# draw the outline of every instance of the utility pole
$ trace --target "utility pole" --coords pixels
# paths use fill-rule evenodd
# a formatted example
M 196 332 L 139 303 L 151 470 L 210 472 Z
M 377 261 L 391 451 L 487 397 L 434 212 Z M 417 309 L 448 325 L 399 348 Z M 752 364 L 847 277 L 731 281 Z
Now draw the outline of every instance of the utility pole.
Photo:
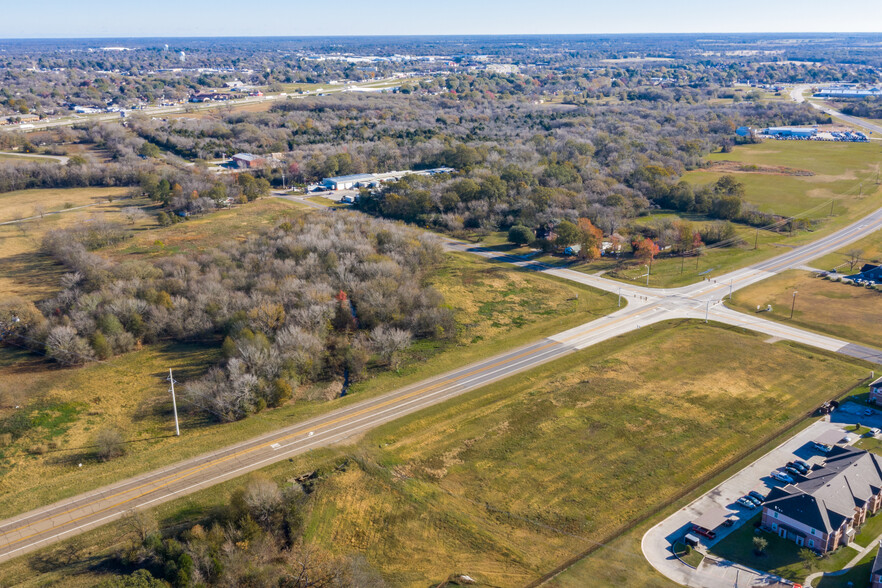
M 649 286 L 650 266 L 648 265 L 646 265 L 647 269 L 646 280 L 646 285 Z
M 831 200 L 831 208 L 830 215 L 832 218 L 833 214 L 835 200 Z
M 176 404 L 175 392 L 174 387 L 175 381 L 172 375 L 172 369 L 170 368 L 169 372 L 169 376 L 167 380 L 170 382 L 170 391 L 172 396 L 173 404 L 173 408 L 175 421 L 176 435 L 180 436 L 179 424 L 177 411 Z
M 790 319 L 794 318 L 793 317 L 794 312 L 796 295 L 797 295 L 798 291 L 794 291 L 792 297 L 792 304 L 791 308 Z
M 685 252 L 684 252 L 681 258 L 681 275 L 684 271 L 685 259 Z
M 754 250 L 756 250 L 758 246 L 758 240 L 759 228 L 757 228 L 756 231 L 755 239 L 755 243 Z

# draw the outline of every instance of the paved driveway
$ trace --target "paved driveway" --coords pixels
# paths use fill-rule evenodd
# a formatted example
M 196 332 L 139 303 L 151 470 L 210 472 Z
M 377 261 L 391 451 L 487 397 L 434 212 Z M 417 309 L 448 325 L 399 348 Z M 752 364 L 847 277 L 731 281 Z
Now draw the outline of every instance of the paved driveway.
M 699 550 L 704 552 L 743 524 L 757 513 L 759 509 L 747 510 L 735 504 L 735 500 L 754 489 L 765 496 L 772 487 L 784 485 L 770 477 L 770 473 L 797 457 L 813 464 L 822 460 L 822 455 L 811 448 L 811 442 L 820 435 L 830 430 L 840 430 L 845 436 L 842 419 L 848 420 L 848 412 L 832 417 L 833 422 L 826 418 L 817 421 L 691 503 L 649 530 L 643 537 L 641 546 L 645 557 L 660 572 L 677 583 L 688 586 L 715 588 L 721 586 L 745 587 L 776 585 L 778 578 L 734 563 L 706 557 L 697 570 L 685 565 L 672 555 L 670 546 L 685 535 L 691 527 L 692 522 L 714 505 L 731 510 L 736 522 L 731 528 L 722 526 L 716 529 L 717 537 L 712 541 L 702 537 Z

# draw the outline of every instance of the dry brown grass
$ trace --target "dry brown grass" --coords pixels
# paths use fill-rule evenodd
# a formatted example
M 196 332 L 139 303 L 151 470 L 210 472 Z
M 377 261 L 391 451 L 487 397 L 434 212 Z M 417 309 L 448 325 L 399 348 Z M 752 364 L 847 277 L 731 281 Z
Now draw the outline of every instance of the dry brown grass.
M 61 266 L 39 252 L 43 235 L 50 230 L 75 225 L 97 215 L 103 215 L 116 220 L 122 220 L 121 209 L 130 205 L 150 206 L 148 200 L 121 198 L 129 189 L 123 188 L 90 188 L 67 190 L 32 190 L 8 193 L 0 196 L 0 217 L 5 218 L 25 217 L 33 215 L 36 202 L 42 204 L 46 211 L 64 210 L 67 202 L 75 206 L 92 205 L 87 208 L 72 210 L 18 223 L 0 225 L 0 296 L 15 295 L 34 300 L 42 299 L 56 293 L 58 281 L 64 270 Z M 153 221 L 145 219 L 137 229 L 147 226 Z M 108 196 L 113 198 L 112 202 L 107 201 Z
M 882 346 L 878 328 L 879 311 L 882 306 L 882 292 L 817 278 L 808 272 L 792 269 L 736 292 L 730 305 L 750 313 L 755 313 L 758 306 L 764 308 L 771 303 L 773 311 L 760 313 L 762 317 L 792 324 L 837 337 L 875 347 Z M 794 292 L 797 292 L 793 319 L 789 319 Z

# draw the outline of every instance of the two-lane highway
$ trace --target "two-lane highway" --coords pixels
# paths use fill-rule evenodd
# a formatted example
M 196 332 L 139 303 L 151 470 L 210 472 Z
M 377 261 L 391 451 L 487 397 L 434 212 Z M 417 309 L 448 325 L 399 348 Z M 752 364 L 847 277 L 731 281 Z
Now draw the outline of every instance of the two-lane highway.
M 568 269 L 555 268 L 459 242 L 447 241 L 448 247 L 547 273 L 619 295 L 628 305 L 609 315 L 528 345 L 381 396 L 352 404 L 261 437 L 240 443 L 154 471 L 0 522 L 0 562 L 123 516 L 127 511 L 159 504 L 317 447 L 331 445 L 395 419 L 606 340 L 660 321 L 681 318 L 702 320 L 706 318 L 817 347 L 879 361 L 879 352 L 828 337 L 723 308 L 721 301 L 726 294 L 768 276 L 833 251 L 882 227 L 882 209 L 866 218 L 813 243 L 721 277 L 682 288 L 660 290 L 626 284 Z

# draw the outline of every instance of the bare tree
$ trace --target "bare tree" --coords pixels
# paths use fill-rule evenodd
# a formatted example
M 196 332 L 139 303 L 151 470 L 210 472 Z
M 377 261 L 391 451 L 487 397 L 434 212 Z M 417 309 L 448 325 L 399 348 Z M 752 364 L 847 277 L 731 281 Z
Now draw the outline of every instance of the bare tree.
M 849 266 L 850 270 L 854 270 L 857 265 L 861 262 L 861 259 L 864 253 L 864 250 L 859 248 L 854 248 L 846 252 L 847 258 L 847 262 Z
M 251 517 L 263 527 L 268 529 L 277 514 L 282 503 L 282 494 L 278 486 L 274 481 L 261 476 L 253 479 L 246 487 L 243 495 L 243 499 Z
M 409 346 L 412 339 L 412 335 L 409 331 L 380 325 L 371 331 L 370 338 L 375 350 L 381 357 L 385 361 L 394 369 L 398 369 L 400 362 L 400 352 Z
M 135 206 L 128 206 L 121 209 L 121 214 L 128 220 L 130 224 L 134 224 L 138 221 L 141 220 L 147 216 L 147 214 L 142 208 Z

